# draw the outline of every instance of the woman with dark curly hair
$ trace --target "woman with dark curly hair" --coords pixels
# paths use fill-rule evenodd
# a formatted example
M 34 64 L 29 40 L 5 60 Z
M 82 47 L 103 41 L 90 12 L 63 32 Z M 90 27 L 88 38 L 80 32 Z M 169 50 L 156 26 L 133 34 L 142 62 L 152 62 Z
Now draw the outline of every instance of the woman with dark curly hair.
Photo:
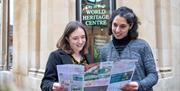
M 133 11 L 133 10 L 127 7 L 120 7 L 112 13 L 111 17 L 110 17 L 108 33 L 110 35 L 112 35 L 112 41 L 111 41 L 102 48 L 101 49 L 100 51 L 101 61 L 113 61 L 115 60 L 110 60 L 115 57 L 120 59 L 127 58 L 131 59 L 135 59 L 139 60 L 135 63 L 136 67 L 134 74 L 132 78 L 132 81 L 120 88 L 121 90 L 126 91 L 152 91 L 152 87 L 157 83 L 158 79 L 158 74 L 156 70 L 155 60 L 154 59 L 152 51 L 149 45 L 145 40 L 141 39 L 138 38 L 138 33 L 137 31 L 139 22 L 137 17 Z

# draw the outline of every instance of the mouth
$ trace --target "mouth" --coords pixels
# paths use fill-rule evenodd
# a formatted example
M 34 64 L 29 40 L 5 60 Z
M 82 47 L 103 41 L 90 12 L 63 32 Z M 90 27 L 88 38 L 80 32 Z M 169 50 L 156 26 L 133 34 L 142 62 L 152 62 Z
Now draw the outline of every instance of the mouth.
M 117 37 L 119 37 L 123 34 L 116 34 Z
M 76 45 L 77 47 L 82 48 L 83 47 L 82 43 L 81 45 Z

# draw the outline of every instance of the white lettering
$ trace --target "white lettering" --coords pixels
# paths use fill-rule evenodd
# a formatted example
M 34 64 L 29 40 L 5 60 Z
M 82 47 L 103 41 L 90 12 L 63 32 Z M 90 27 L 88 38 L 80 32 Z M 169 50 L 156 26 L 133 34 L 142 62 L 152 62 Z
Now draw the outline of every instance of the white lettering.
M 106 20 L 98 20 L 94 21 L 85 21 L 85 25 L 89 26 L 98 25 L 107 25 L 107 24 Z
M 102 20 L 109 19 L 109 15 L 84 15 L 83 17 L 82 15 L 82 20 Z
M 99 10 L 101 9 L 97 10 L 86 10 L 85 12 L 88 14 L 106 14 L 108 12 L 104 9 Z

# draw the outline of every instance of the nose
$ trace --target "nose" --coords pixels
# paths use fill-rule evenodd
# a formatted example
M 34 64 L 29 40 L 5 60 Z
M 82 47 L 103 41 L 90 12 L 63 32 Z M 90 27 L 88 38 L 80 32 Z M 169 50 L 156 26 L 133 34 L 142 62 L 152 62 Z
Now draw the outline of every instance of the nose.
M 83 39 L 81 37 L 79 40 L 80 45 L 83 41 Z
M 121 30 L 122 29 L 118 26 L 117 28 L 116 26 L 115 32 L 120 32 Z

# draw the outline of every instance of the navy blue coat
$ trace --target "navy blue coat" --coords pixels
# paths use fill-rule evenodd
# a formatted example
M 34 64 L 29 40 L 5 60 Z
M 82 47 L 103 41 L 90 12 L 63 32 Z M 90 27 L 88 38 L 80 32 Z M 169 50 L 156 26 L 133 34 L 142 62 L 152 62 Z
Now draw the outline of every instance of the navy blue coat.
M 67 64 L 73 64 L 72 59 L 71 61 L 71 56 L 69 55 L 64 51 L 60 49 L 57 50 L 52 52 L 51 51 L 50 57 L 49 55 L 48 61 L 46 65 L 46 67 L 43 79 L 42 78 L 41 86 L 40 86 L 42 91 L 52 91 L 52 87 L 54 82 L 58 82 L 58 78 L 56 65 Z M 91 63 L 87 60 L 88 62 L 86 63 Z

